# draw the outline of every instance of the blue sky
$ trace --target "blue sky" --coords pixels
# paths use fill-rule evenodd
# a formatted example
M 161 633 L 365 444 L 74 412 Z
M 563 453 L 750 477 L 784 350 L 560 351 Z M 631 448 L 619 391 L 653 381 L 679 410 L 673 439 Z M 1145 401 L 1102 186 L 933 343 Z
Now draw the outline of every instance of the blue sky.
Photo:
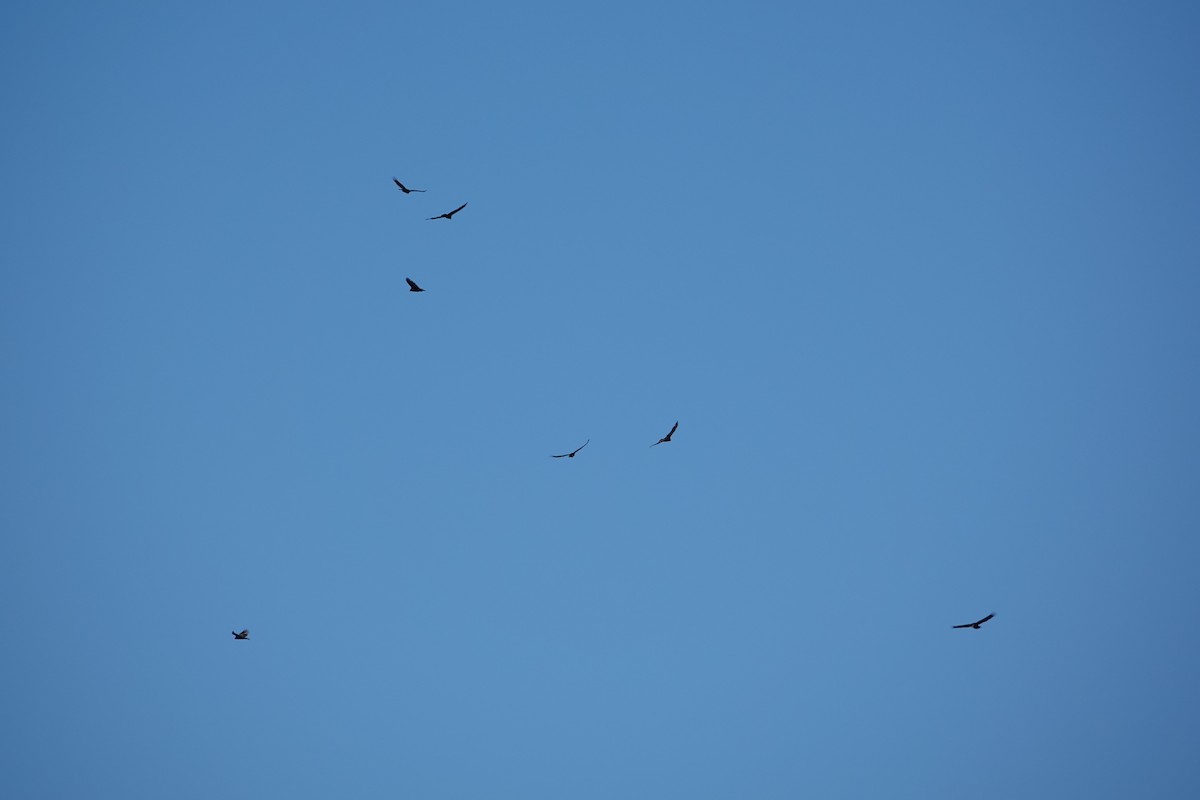
M 0 793 L 7 797 L 799 798 L 1191 798 L 1200 793 L 1198 655 L 1190 612 L 1196 600 L 1200 381 L 1197 373 L 1200 219 L 1200 11 L 1185 3 L 552 4 L 253 3 L 11 4 L 0 11 L 4 264 L 0 297 L 0 601 L 9 637 L 0 671 Z M 998 615 L 980 631 L 950 630 L 991 611 Z M 452 222 L 425 220 L 469 201 Z M 548 459 L 591 439 L 577 459 Z M 402 196 L 391 177 L 428 192 Z M 679 419 L 672 443 L 649 448 Z

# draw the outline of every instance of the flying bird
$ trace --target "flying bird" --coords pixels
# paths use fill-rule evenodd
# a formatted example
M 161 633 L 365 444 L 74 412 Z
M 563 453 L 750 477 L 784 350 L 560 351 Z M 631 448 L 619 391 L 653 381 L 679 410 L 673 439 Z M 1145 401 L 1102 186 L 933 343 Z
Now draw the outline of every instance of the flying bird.
M 432 220 L 440 219 L 444 218 L 448 220 L 452 218 L 454 214 L 455 214 L 462 210 L 468 204 L 464 202 L 462 205 L 452 211 L 444 213 L 427 219 Z
M 248 629 L 245 629 L 240 632 L 231 632 L 235 640 L 248 640 L 249 636 L 249 632 Z
M 423 292 L 427 290 L 425 290 L 417 285 L 412 279 L 406 277 L 405 279 L 409 287 L 409 292 Z
M 552 455 L 551 457 L 556 458 L 568 457 L 569 458 L 574 458 L 577 453 L 585 447 L 586 447 L 590 440 L 589 438 L 584 444 L 574 450 L 568 453 L 556 455 Z
M 951 626 L 956 629 L 968 628 L 979 629 L 981 625 L 994 617 L 994 613 L 990 613 L 986 616 L 976 622 L 960 625 Z
M 666 436 L 662 438 L 650 447 L 656 446 L 659 444 L 666 443 L 670 442 L 672 436 L 675 432 L 678 427 L 679 422 L 677 421 Z
M 393 181 L 396 185 L 403 193 L 407 194 L 415 192 L 424 192 L 427 190 L 415 189 L 411 189 L 405 186 L 397 179 L 393 176 Z

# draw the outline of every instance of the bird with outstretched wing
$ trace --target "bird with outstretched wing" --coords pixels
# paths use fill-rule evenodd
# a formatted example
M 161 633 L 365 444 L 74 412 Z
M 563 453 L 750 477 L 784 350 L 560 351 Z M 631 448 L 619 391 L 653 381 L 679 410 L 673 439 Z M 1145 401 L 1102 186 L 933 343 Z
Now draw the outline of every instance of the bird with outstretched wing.
M 407 187 L 394 177 L 393 176 L 393 181 L 396 185 L 403 193 L 407 194 L 417 192 L 422 193 L 427 190 L 415 189 L 411 189 Z
M 248 629 L 244 629 L 240 632 L 232 631 L 231 632 L 235 640 L 249 640 L 249 633 Z
M 590 437 L 584 444 L 572 451 L 568 453 L 550 456 L 553 458 L 561 458 L 565 457 L 570 458 L 574 458 L 577 453 L 585 447 L 590 441 Z
M 412 279 L 406 277 L 405 279 L 409 287 L 409 292 L 423 292 L 427 290 L 425 290 L 417 285 Z
M 677 420 L 668 434 L 650 447 L 656 446 L 659 444 L 666 443 L 670 442 L 672 436 L 675 432 L 678 427 L 679 423 Z
M 452 211 L 441 214 L 434 217 L 428 218 L 429 220 L 444 219 L 442 218 L 449 220 L 457 213 L 466 207 L 467 203 L 465 201 L 462 205 Z
M 974 629 L 980 629 L 980 626 L 994 617 L 995 613 L 989 613 L 987 616 L 975 622 L 966 624 L 952 626 L 952 628 L 957 629 L 969 628 Z

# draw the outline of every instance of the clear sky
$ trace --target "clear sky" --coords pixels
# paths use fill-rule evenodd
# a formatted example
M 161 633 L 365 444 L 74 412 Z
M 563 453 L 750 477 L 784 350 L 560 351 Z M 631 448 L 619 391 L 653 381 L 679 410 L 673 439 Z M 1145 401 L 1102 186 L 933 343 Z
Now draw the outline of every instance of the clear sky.
M 528 800 L 882 798 L 1195 798 L 1200 796 L 1200 656 L 1196 628 L 1200 454 L 1200 8 L 1189 2 L 303 3 L 6 3 L 0 13 L 3 272 L 0 287 L 0 616 L 0 795 L 9 798 L 372 798 Z M 995 611 L 981 631 L 950 629 Z M 425 220 L 468 201 L 451 222 Z M 576 459 L 548 458 L 592 440 Z M 401 195 L 391 177 L 428 192 Z M 650 448 L 679 419 L 672 443 Z

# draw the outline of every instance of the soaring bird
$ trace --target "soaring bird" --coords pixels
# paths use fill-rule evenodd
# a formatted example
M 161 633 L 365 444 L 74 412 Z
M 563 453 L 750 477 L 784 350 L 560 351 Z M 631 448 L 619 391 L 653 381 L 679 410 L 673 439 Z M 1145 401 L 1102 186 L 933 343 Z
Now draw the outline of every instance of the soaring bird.
M 427 291 L 417 285 L 414 281 L 406 277 L 405 279 L 410 288 L 409 289 L 410 292 L 422 292 Z
M 994 613 L 990 613 L 986 616 L 976 622 L 960 625 L 951 626 L 956 629 L 966 628 L 979 629 L 981 625 L 994 617 Z
M 231 632 L 235 640 L 248 640 L 249 637 L 249 633 L 248 629 L 245 629 L 240 632 Z
M 468 204 L 464 202 L 462 205 L 452 211 L 441 214 L 427 219 L 431 220 L 440 219 L 444 218 L 448 220 L 452 218 L 454 214 L 455 214 L 462 210 Z
M 585 443 L 575 450 L 565 454 L 553 455 L 550 457 L 557 458 L 567 457 L 570 458 L 574 458 L 576 454 L 590 443 L 590 439 L 585 442 Z
M 424 192 L 427 190 L 415 189 L 411 189 L 405 186 L 397 179 L 393 176 L 393 181 L 396 185 L 403 193 L 407 194 L 415 192 Z
M 650 447 L 656 446 L 659 444 L 670 442 L 672 436 L 675 432 L 678 427 L 679 422 L 677 421 L 666 436 L 662 438 Z

